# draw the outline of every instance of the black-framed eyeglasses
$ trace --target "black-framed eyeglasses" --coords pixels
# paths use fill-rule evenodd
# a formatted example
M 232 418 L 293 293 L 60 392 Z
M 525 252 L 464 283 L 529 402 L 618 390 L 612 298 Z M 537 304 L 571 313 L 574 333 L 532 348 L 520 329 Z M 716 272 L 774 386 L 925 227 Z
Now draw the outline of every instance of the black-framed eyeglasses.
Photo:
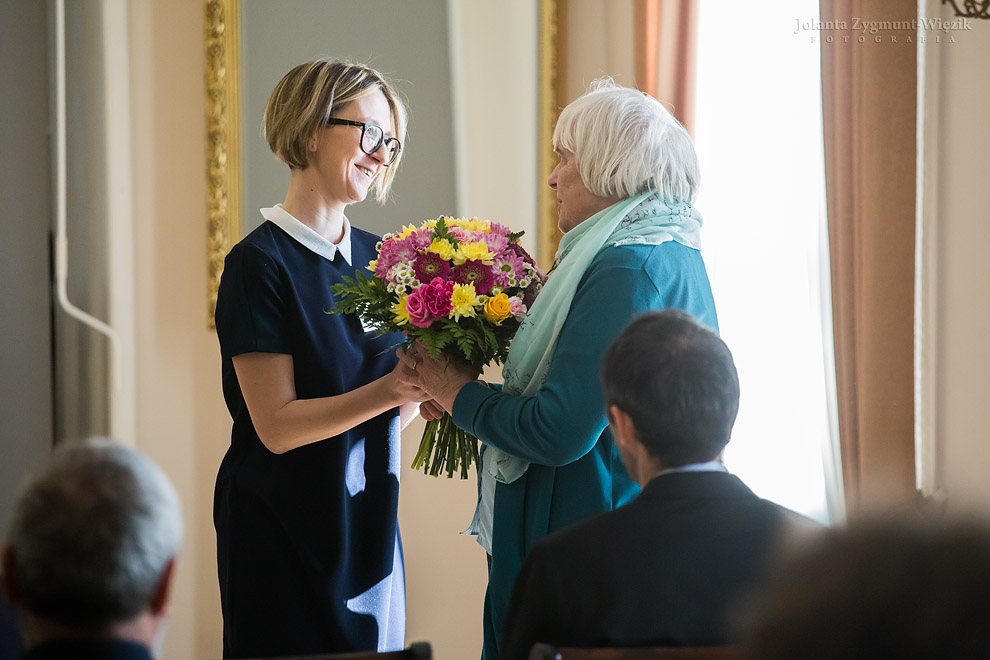
M 382 128 L 375 124 L 336 118 L 327 119 L 327 125 L 341 125 L 361 127 L 362 131 L 360 145 L 363 152 L 369 155 L 373 155 L 384 145 L 386 149 L 386 153 L 383 165 L 387 167 L 393 163 L 398 156 L 401 149 L 401 143 L 397 138 L 385 136 Z

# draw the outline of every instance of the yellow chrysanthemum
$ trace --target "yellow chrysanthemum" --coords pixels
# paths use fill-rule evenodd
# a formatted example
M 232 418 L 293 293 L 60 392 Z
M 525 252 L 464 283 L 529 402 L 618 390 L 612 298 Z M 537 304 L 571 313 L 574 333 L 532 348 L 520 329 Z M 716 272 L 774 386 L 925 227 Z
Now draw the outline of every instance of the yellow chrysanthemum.
M 429 247 L 427 251 L 437 254 L 440 258 L 448 261 L 454 258 L 455 254 L 455 249 L 448 239 L 434 239 Z
M 451 219 L 447 221 L 448 226 L 456 226 L 468 231 L 480 231 L 484 233 L 491 233 L 491 223 L 488 221 L 480 220 L 476 217 L 469 219 L 465 219 L 461 218 Z
M 453 290 L 451 298 L 452 310 L 448 315 L 456 321 L 463 317 L 476 317 L 476 306 L 480 304 L 473 284 L 454 284 Z
M 512 315 L 510 302 L 508 296 L 504 293 L 500 293 L 488 298 L 484 305 L 484 315 L 487 320 L 497 325 L 501 325 L 501 323 Z
M 370 271 L 373 272 L 375 271 L 377 264 L 377 258 L 376 260 L 372 260 L 366 268 Z
M 479 241 L 478 242 L 466 243 L 459 245 L 452 258 L 455 264 L 460 265 L 469 260 L 482 262 L 486 265 L 492 265 L 494 261 L 494 255 L 490 250 L 486 243 Z
M 417 230 L 417 227 L 413 225 L 404 225 L 401 232 L 396 236 L 396 240 L 401 240 L 406 238 L 412 234 L 413 232 Z
M 405 325 L 409 323 L 409 315 L 406 306 L 408 295 L 402 294 L 396 302 L 392 304 L 391 309 L 394 316 L 395 323 L 399 325 Z

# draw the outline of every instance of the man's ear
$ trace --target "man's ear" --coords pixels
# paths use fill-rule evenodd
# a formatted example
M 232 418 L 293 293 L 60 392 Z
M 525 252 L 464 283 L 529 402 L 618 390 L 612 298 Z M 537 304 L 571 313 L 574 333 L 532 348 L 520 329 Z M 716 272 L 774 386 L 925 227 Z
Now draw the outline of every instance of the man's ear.
M 0 562 L 2 577 L 3 594 L 8 602 L 12 604 L 17 603 L 19 599 L 18 576 L 16 569 L 15 555 L 13 549 L 10 545 L 4 546 L 0 555 Z
M 611 404 L 608 409 L 608 414 L 613 437 L 616 444 L 620 447 L 627 450 L 632 450 L 635 445 L 640 445 L 638 435 L 632 421 L 631 417 L 615 404 Z
M 166 611 L 171 598 L 172 585 L 174 580 L 176 565 L 176 557 L 168 561 L 163 570 L 161 577 L 149 603 L 148 607 L 152 614 L 158 616 L 163 615 Z

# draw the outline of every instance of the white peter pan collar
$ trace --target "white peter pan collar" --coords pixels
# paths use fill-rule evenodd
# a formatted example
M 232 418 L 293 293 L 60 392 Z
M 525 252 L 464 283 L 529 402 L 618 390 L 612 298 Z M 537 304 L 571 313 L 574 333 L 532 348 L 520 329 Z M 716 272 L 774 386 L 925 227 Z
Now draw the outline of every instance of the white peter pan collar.
M 338 251 L 347 263 L 351 266 L 351 229 L 350 224 L 346 217 L 343 218 L 343 235 L 339 243 L 335 244 L 298 220 L 282 208 L 282 204 L 277 204 L 273 207 L 260 209 L 261 214 L 267 220 L 275 224 L 303 246 L 331 261 L 335 258 Z

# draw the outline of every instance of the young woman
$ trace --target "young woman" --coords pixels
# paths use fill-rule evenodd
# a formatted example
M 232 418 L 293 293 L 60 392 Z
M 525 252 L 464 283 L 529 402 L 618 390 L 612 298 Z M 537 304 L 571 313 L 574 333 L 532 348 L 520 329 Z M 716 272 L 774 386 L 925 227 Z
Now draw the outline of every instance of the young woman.
M 265 135 L 272 152 L 290 167 L 291 177 L 284 203 L 260 211 L 266 221 L 232 249 L 226 259 L 217 302 L 216 325 L 222 353 L 224 397 L 233 420 L 231 444 L 218 472 L 214 509 L 224 630 L 224 657 L 255 657 L 401 648 L 404 642 L 404 574 L 397 515 L 400 452 L 399 431 L 425 396 L 419 388 L 401 383 L 393 348 L 403 337 L 366 333 L 357 317 L 329 314 L 335 303 L 330 287 L 372 261 L 379 237 L 351 226 L 344 213 L 347 205 L 363 201 L 372 189 L 383 202 L 402 154 L 406 112 L 394 89 L 376 70 L 331 59 L 319 59 L 293 68 L 275 87 L 265 111 Z

